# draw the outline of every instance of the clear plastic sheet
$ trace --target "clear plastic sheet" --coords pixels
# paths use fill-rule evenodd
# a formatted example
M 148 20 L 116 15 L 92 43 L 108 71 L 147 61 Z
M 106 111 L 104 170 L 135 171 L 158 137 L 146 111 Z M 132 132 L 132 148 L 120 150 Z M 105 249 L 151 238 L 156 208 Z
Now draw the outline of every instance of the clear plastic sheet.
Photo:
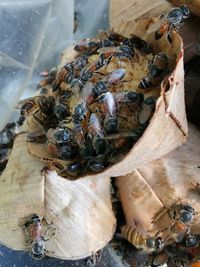
M 56 66 L 59 63 L 61 51 L 76 40 L 94 35 L 100 27 L 104 29 L 108 28 L 108 0 L 39 0 L 0 0 L 0 85 L 0 131 L 8 121 L 13 119 L 13 112 L 18 101 L 22 98 L 26 98 L 32 95 L 36 92 L 36 85 L 41 77 L 39 75 L 40 71 Z M 77 14 L 77 29 L 73 35 L 74 21 L 74 9 Z
M 14 110 L 17 102 L 21 97 L 24 91 L 26 96 L 34 93 L 36 83 L 39 71 L 45 68 L 49 68 L 58 64 L 60 51 L 73 41 L 73 24 L 74 4 L 73 0 L 17 0 L 0 0 L 0 85 L 0 112 L 1 116 L 0 123 L 0 130 L 6 124 Z

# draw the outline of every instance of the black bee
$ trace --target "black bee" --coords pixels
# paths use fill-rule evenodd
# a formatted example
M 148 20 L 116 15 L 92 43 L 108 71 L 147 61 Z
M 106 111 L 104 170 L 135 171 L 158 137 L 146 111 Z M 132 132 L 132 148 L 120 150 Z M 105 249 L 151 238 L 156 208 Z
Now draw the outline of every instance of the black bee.
M 167 38 L 170 43 L 172 43 L 172 41 L 171 34 L 174 29 L 177 30 L 180 26 L 181 22 L 185 19 L 189 17 L 190 13 L 189 10 L 186 5 L 185 5 L 178 7 L 171 10 L 166 17 L 162 16 L 165 18 L 165 22 L 155 33 L 155 38 L 156 40 L 160 39 L 167 31 Z
M 161 52 L 157 54 L 156 54 L 149 63 L 148 66 L 148 71 L 147 76 L 143 78 L 138 87 L 142 89 L 145 89 L 153 87 L 158 86 L 163 79 L 168 73 L 169 71 L 169 60 L 166 54 Z

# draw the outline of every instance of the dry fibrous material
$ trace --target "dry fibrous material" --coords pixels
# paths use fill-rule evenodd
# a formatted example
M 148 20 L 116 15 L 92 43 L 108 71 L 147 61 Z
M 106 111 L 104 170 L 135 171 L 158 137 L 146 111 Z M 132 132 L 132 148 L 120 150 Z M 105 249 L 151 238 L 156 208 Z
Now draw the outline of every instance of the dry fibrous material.
M 27 237 L 23 229 L 23 225 L 32 214 L 36 214 L 43 218 L 56 229 L 56 235 L 52 237 L 49 241 L 45 242 L 45 247 L 49 256 L 64 259 L 77 259 L 84 258 L 91 255 L 106 245 L 112 237 L 115 229 L 115 218 L 112 209 L 110 197 L 110 178 L 104 178 L 100 179 L 94 178 L 83 179 L 72 182 L 58 176 L 55 171 L 43 172 L 44 164 L 30 155 L 27 150 L 26 141 L 26 134 L 20 134 L 15 140 L 14 146 L 6 168 L 0 178 L 0 192 L 1 197 L 0 208 L 1 212 L 0 231 L 0 242 L 9 247 L 16 250 L 31 250 L 31 244 L 26 243 Z
M 200 196 L 199 192 L 194 187 L 199 181 L 200 171 L 199 160 L 200 152 L 199 148 L 200 144 L 199 133 L 198 129 L 194 126 L 190 124 L 189 133 L 189 141 L 181 147 L 170 153 L 166 156 L 136 170 L 130 174 L 117 178 L 117 183 L 119 190 L 120 197 L 126 218 L 127 225 L 134 228 L 145 237 L 149 236 L 154 237 L 157 232 L 161 230 L 160 234 L 164 240 L 167 236 L 166 244 L 164 245 L 175 243 L 177 236 L 170 230 L 174 222 L 170 217 L 168 212 L 164 213 L 159 219 L 159 213 L 166 208 L 169 210 L 179 204 L 191 206 L 195 211 L 191 225 L 191 234 L 196 235 L 200 234 L 199 214 L 200 208 L 199 200 Z M 155 219 L 157 215 L 158 220 Z M 154 223 L 151 221 L 157 221 Z

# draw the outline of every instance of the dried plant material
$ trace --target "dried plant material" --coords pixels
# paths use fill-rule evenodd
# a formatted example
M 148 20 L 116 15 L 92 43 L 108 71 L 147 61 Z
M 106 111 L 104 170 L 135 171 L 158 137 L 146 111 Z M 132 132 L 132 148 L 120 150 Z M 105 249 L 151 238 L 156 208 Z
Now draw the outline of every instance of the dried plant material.
M 0 178 L 0 191 L 1 199 L 0 208 L 1 212 L 0 233 L 0 242 L 13 249 L 20 250 L 25 250 L 30 249 L 26 241 L 26 236 L 22 227 L 25 222 L 27 217 L 35 213 L 40 216 L 40 218 L 44 217 L 46 221 L 56 229 L 56 235 L 44 244 L 49 256 L 64 259 L 78 259 L 86 257 L 104 247 L 112 237 L 115 229 L 115 219 L 112 210 L 110 198 L 110 178 L 105 178 L 99 179 L 95 178 L 91 179 L 83 179 L 73 182 L 67 180 L 60 177 L 53 171 L 43 172 L 44 164 L 40 161 L 30 155 L 27 150 L 26 141 L 26 134 L 20 134 L 15 140 L 13 150 L 6 168 Z
M 156 88 L 144 90 L 137 87 L 147 71 L 146 67 L 148 60 L 152 58 L 152 55 L 145 55 L 142 59 L 138 52 L 139 63 L 134 62 L 134 67 L 129 59 L 126 61 L 121 61 L 121 70 L 126 69 L 126 78 L 130 83 L 125 82 L 115 86 L 115 90 L 134 90 L 138 93 L 142 93 L 145 99 L 149 96 L 154 96 L 158 97 L 156 105 L 155 112 L 151 120 L 149 125 L 140 139 L 127 154 L 123 152 L 116 160 L 113 158 L 114 165 L 106 169 L 101 173 L 88 176 L 79 175 L 78 178 L 85 177 L 106 177 L 124 175 L 131 172 L 132 170 L 164 155 L 183 143 L 187 137 L 187 124 L 185 116 L 184 95 L 183 76 L 184 78 L 183 62 L 182 40 L 178 34 L 174 32 L 171 45 L 164 37 L 159 40 L 154 40 L 154 23 L 149 19 L 140 21 L 132 21 L 123 25 L 119 31 L 119 33 L 127 37 L 131 34 L 135 34 L 146 40 L 153 49 L 154 55 L 162 51 L 168 55 L 171 74 L 162 82 L 160 95 L 158 98 L 160 89 L 158 85 Z M 42 146 L 35 143 L 28 143 L 29 152 L 34 156 L 46 162 L 50 167 L 54 167 L 62 176 L 68 165 L 69 162 L 58 159 L 54 160 L 54 155 L 51 157 L 45 149 L 44 145 Z M 117 67 L 118 59 L 113 57 L 110 64 L 101 69 L 101 73 L 113 73 Z M 63 55 L 62 66 L 70 62 L 78 53 L 68 49 Z M 57 81 L 63 81 L 64 77 L 63 75 L 64 71 L 61 71 L 57 77 Z M 74 97 L 69 106 L 73 109 L 78 100 Z M 129 119 L 131 118 L 130 110 L 126 109 L 124 112 L 125 117 Z M 66 90 L 71 85 L 61 82 L 61 89 Z M 90 63 L 96 62 L 96 56 L 92 55 L 89 59 Z M 77 177 L 69 177 L 68 174 L 64 176 L 69 179 L 76 179 Z M 133 125 L 134 118 L 130 120 Z M 140 62 L 141 58 L 144 62 Z M 92 108 L 96 108 L 95 104 Z M 120 127 L 124 125 L 123 122 Z M 129 114 L 130 118 L 126 115 Z
M 133 19 L 150 18 L 158 17 L 158 24 L 161 20 L 159 19 L 161 15 L 165 15 L 175 7 L 168 1 L 155 1 L 151 2 L 143 1 L 139 1 L 133 0 L 129 1 L 111 0 L 110 3 L 110 26 L 117 30 L 119 29 L 124 22 L 132 21 Z M 200 20 L 198 17 L 193 17 L 186 20 L 184 22 L 180 29 L 180 34 L 183 39 L 184 45 L 184 52 L 185 56 L 184 58 L 184 62 L 188 62 L 191 59 L 196 55 L 199 54 L 199 50 L 200 36 L 199 34 Z M 185 3 L 189 8 L 193 11 L 191 1 L 180 1 L 173 1 L 179 4 L 176 4 L 179 6 Z M 198 1 L 193 5 L 200 5 Z M 200 10 L 199 8 L 195 10 Z
M 127 225 L 135 227 L 141 233 L 153 236 L 160 230 L 164 239 L 168 237 L 166 245 L 174 242 L 176 237 L 172 234 L 171 229 L 173 222 L 168 213 L 163 213 L 165 208 L 172 208 L 174 204 L 179 204 L 179 200 L 183 204 L 187 204 L 194 208 L 195 212 L 193 219 L 191 230 L 191 234 L 200 234 L 199 211 L 200 213 L 200 195 L 198 192 L 193 186 L 199 183 L 200 171 L 199 161 L 200 153 L 200 134 L 196 127 L 191 125 L 189 133 L 190 133 L 190 137 L 187 144 L 186 144 L 164 157 L 138 169 L 128 175 L 117 178 L 117 183 L 122 204 L 126 218 Z M 162 212 L 163 216 L 161 216 L 161 210 Z
M 186 5 L 187 5 L 192 12 L 199 16 L 200 16 L 200 1 L 198 0 L 169 0 L 169 2 L 170 2 L 177 6 Z
M 111 0 L 110 3 L 110 22 L 111 26 L 115 29 L 119 28 L 120 25 L 131 20 L 141 19 L 155 17 L 160 17 L 160 15 L 165 14 L 172 8 L 173 8 L 173 5 L 167 1 L 163 0 L 164 1 L 155 0 L 157 1 L 147 1 L 141 0 L 143 1 L 132 0 L 128 1 L 124 0 Z

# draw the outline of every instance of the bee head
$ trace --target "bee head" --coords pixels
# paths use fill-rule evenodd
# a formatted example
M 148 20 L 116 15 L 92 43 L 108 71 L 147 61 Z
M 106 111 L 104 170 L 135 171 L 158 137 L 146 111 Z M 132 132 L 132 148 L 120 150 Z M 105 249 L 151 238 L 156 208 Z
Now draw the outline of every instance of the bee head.
M 185 244 L 187 247 L 191 247 L 196 246 L 199 241 L 197 237 L 192 235 L 190 235 L 186 238 L 185 243 Z
M 41 221 L 38 215 L 37 214 L 33 214 L 31 218 L 31 221 L 34 222 L 40 222 Z
M 182 12 L 182 14 L 184 19 L 189 17 L 190 13 L 190 12 L 187 6 L 185 5 L 181 6 L 180 7 L 180 8 Z

